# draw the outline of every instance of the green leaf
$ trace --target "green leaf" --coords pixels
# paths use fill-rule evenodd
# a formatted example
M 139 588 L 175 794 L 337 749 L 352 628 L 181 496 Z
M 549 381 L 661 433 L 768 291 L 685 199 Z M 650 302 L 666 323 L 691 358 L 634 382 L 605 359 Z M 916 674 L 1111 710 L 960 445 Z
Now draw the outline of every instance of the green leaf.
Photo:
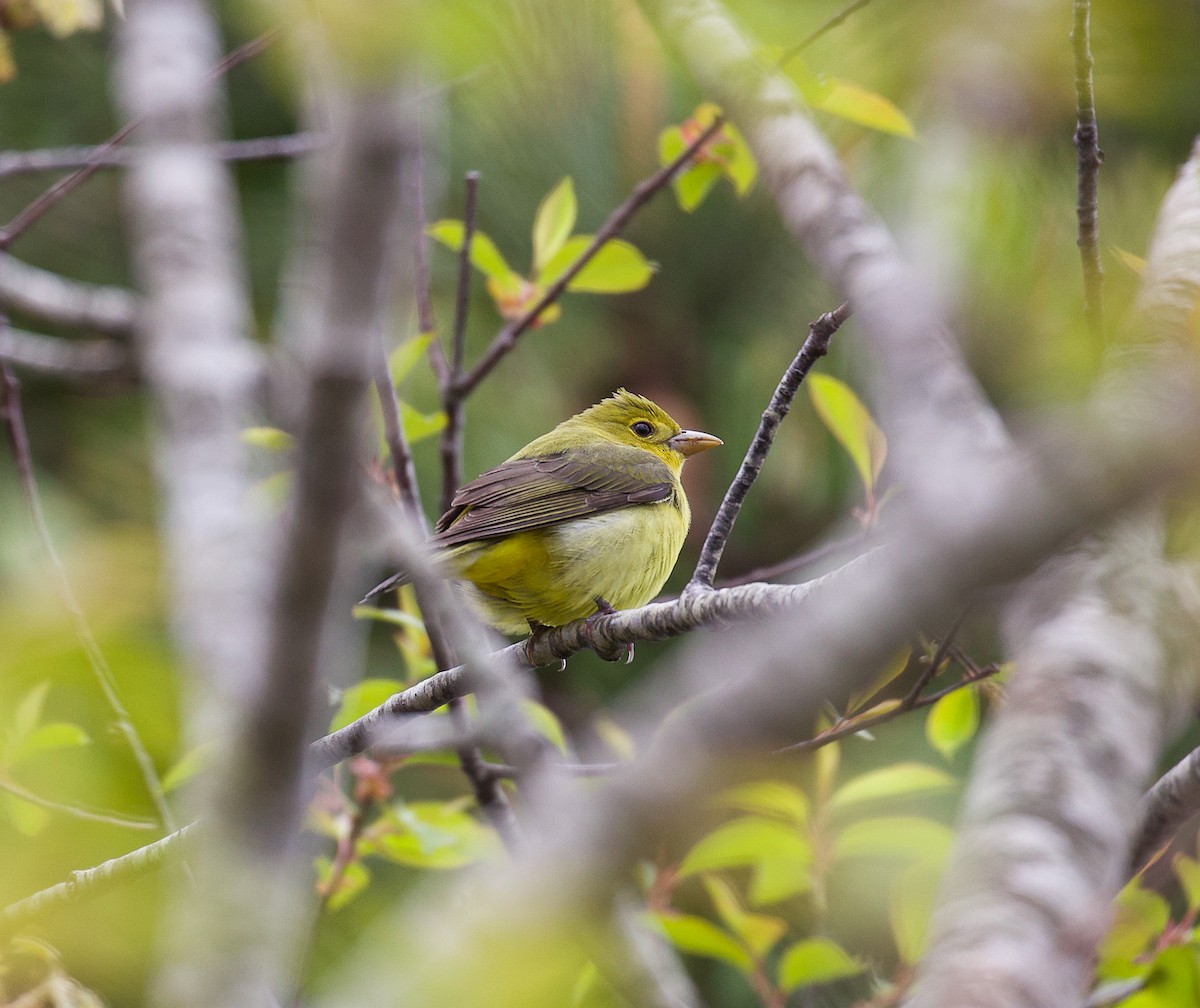
M 15 765 L 46 752 L 89 745 L 90 739 L 85 730 L 77 725 L 65 722 L 53 722 L 40 725 L 16 740 L 11 748 L 9 758 L 10 765 Z
M 980 717 L 979 696 L 974 686 L 965 686 L 948 694 L 933 704 L 926 719 L 925 727 L 927 740 L 945 759 L 951 760 L 959 749 L 974 737 L 979 725 Z
M 744 197 L 753 186 L 757 176 L 757 164 L 742 135 L 732 123 L 727 122 L 718 134 L 718 140 L 712 147 L 712 155 L 723 161 L 723 174 L 730 179 L 739 197 Z
M 691 213 L 703 202 L 722 175 L 721 167 L 710 163 L 694 163 L 676 175 L 673 180 L 673 187 L 680 210 Z
M 948 851 L 953 838 L 952 832 L 945 825 L 926 818 L 913 816 L 887 816 L 861 820 L 844 827 L 837 835 L 834 845 L 834 856 L 838 860 L 859 857 L 916 859 L 940 862 Z
M 453 869 L 484 859 L 494 859 L 499 853 L 496 835 L 454 802 L 416 801 L 389 810 L 382 822 L 392 824 L 393 830 L 364 841 L 363 852 L 374 852 L 395 863 L 430 869 Z
M 776 816 L 800 826 L 808 822 L 808 800 L 804 793 L 794 786 L 780 781 L 765 780 L 750 783 L 725 790 L 718 795 L 716 801 L 720 806 L 744 811 Z
M 568 291 L 590 293 L 624 293 L 644 288 L 653 275 L 657 267 L 645 258 L 635 246 L 621 239 L 609 239 L 567 285 Z M 538 285 L 549 286 L 585 251 L 592 241 L 592 235 L 576 235 L 566 241 L 556 255 L 544 267 L 538 277 Z
M 797 942 L 783 953 L 778 966 L 779 984 L 784 991 L 789 993 L 803 986 L 834 981 L 862 973 L 865 967 L 858 963 L 835 942 L 824 938 L 811 938 Z
M 356 859 L 346 863 L 335 890 L 329 894 L 326 908 L 331 911 L 335 911 L 347 905 L 351 900 L 365 889 L 370 879 L 369 871 L 360 859 Z M 315 859 L 316 874 L 319 888 L 323 890 L 327 888 L 332 876 L 332 861 L 327 857 L 322 856 Z
M 956 783 L 954 778 L 940 769 L 917 763 L 907 762 L 885 767 L 859 775 L 837 789 L 830 800 L 830 809 L 842 809 L 859 803 L 907 795 L 941 792 L 953 789 Z
M 533 272 L 539 275 L 546 264 L 558 254 L 574 227 L 577 215 L 577 203 L 572 181 L 569 176 L 564 178 L 542 201 L 535 217 L 532 236 L 533 242 Z
M 436 336 L 432 333 L 423 333 L 405 341 L 396 347 L 388 357 L 388 371 L 394 385 L 399 386 L 419 362 L 423 360 L 429 347 Z
M 471 264 L 488 278 L 502 284 L 510 283 L 512 277 L 520 278 L 509 266 L 490 237 L 477 229 L 472 236 L 470 259 Z M 465 227 L 462 221 L 454 220 L 442 220 L 427 226 L 427 234 L 454 252 L 460 252 L 465 234 Z
M 817 88 L 807 88 L 805 97 L 812 107 L 838 117 L 878 131 L 910 139 L 915 138 L 915 131 L 911 122 L 905 114 L 888 99 L 857 84 L 836 78 L 822 78 Z
M 39 835 L 50 825 L 51 817 L 47 809 L 7 792 L 0 792 L 0 801 L 15 829 L 25 836 L 32 837 Z
M 1107 972 L 1115 965 L 1128 964 L 1144 953 L 1149 945 L 1159 936 L 1170 920 L 1170 907 L 1160 894 L 1143 889 L 1134 878 L 1115 898 L 1113 922 L 1098 951 L 1102 970 Z
M 525 699 L 522 703 L 522 708 L 534 729 L 562 752 L 566 753 L 568 749 L 564 732 L 561 724 L 557 717 L 545 706 L 535 701 Z
M 1200 862 L 1179 852 L 1173 859 L 1172 866 L 1186 896 L 1189 910 L 1200 906 Z
M 162 778 L 161 785 L 164 794 L 170 793 L 192 779 L 207 767 L 217 747 L 217 742 L 210 740 L 194 747 L 184 754 L 167 772 Z
M 926 861 L 917 861 L 904 870 L 893 885 L 889 897 L 889 915 L 894 943 L 903 962 L 912 965 L 919 961 L 927 946 L 929 924 L 942 871 L 941 865 Z
M 1124 266 L 1134 275 L 1138 277 L 1142 277 L 1146 271 L 1146 259 L 1119 247 L 1114 246 L 1112 250 Z
M 881 674 L 868 686 L 852 695 L 846 709 L 848 714 L 858 713 L 861 706 L 881 691 L 903 673 L 908 666 L 910 655 L 910 650 L 906 648 L 896 654 L 888 663 Z
M 810 398 L 821 420 L 850 456 L 870 497 L 874 495 L 875 482 L 886 456 L 886 438 L 856 395 L 843 381 L 822 373 L 809 373 L 807 382 Z
M 1121 1008 L 1181 1008 L 1200 1004 L 1200 964 L 1195 947 L 1174 946 L 1162 950 L 1155 958 L 1149 974 L 1141 990 L 1121 1002 Z
M 746 816 L 724 824 L 700 839 L 687 854 L 679 868 L 680 878 L 703 871 L 758 864 L 765 861 L 783 859 L 798 865 L 812 864 L 813 853 L 810 841 L 795 828 L 775 820 L 754 816 Z
M 653 914 L 653 919 L 657 922 L 673 945 L 681 952 L 715 959 L 729 963 L 745 973 L 750 974 L 754 968 L 750 954 L 733 937 L 709 921 L 694 915 L 671 913 Z
M 241 438 L 243 442 L 253 447 L 280 453 L 291 451 L 294 447 L 295 441 L 291 434 L 278 428 L 267 426 L 259 426 L 242 429 Z
M 592 727 L 597 736 L 602 740 L 609 750 L 620 760 L 631 760 L 636 754 L 636 745 L 631 734 L 609 717 L 601 716 L 594 721 Z
M 331 722 L 329 731 L 333 732 L 351 723 L 382 704 L 390 697 L 404 688 L 402 683 L 396 680 L 385 678 L 367 678 L 344 689 L 341 694 L 339 707 Z
M 13 722 L 13 736 L 18 739 L 32 732 L 41 719 L 43 708 L 50 686 L 50 681 L 44 680 L 33 687 L 28 691 L 19 703 L 14 713 Z
M 780 918 L 746 911 L 742 908 L 732 887 L 728 882 L 716 875 L 704 874 L 702 880 L 717 911 L 726 928 L 733 934 L 757 957 L 763 958 L 787 930 L 787 923 Z
M 406 402 L 400 401 L 400 409 L 403 428 L 406 440 L 411 445 L 441 432 L 445 427 L 447 420 L 445 413 L 440 411 L 424 415 Z
M 773 858 L 754 865 L 748 890 L 748 900 L 755 906 L 769 905 L 814 890 L 812 862 L 786 858 Z

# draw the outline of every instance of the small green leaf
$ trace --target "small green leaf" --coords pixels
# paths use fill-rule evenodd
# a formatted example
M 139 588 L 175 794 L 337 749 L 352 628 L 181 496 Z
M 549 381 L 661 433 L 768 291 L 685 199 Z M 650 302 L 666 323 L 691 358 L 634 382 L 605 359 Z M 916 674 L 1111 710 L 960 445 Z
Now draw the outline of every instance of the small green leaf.
M 605 716 L 599 716 L 592 725 L 594 731 L 612 753 L 622 760 L 631 760 L 636 754 L 636 745 L 632 735 L 625 729 L 610 718 Z
M 1187 904 L 1189 909 L 1200 907 L 1200 862 L 1181 853 L 1175 855 L 1172 864 L 1175 873 L 1180 882 L 1187 899 Z
M 781 918 L 749 912 L 742 908 L 732 887 L 728 882 L 716 875 L 704 874 L 702 880 L 717 911 L 726 928 L 739 939 L 741 943 L 759 958 L 764 957 L 786 931 L 788 925 Z
M 365 889 L 370 879 L 369 871 L 361 860 L 355 859 L 345 865 L 335 890 L 329 894 L 326 907 L 330 911 L 340 910 Z M 328 889 L 332 875 L 332 864 L 329 858 L 321 856 L 315 859 L 315 863 L 318 886 L 322 891 Z
M 915 131 L 911 122 L 905 114 L 887 98 L 851 82 L 835 78 L 823 78 L 818 87 L 806 89 L 806 98 L 812 107 L 838 117 L 878 131 L 910 139 L 915 138 Z
M 40 806 L 7 792 L 0 792 L 0 803 L 16 830 L 25 836 L 32 837 L 39 835 L 49 826 L 51 818 L 49 811 Z
M 577 203 L 572 181 L 569 176 L 564 178 L 543 200 L 536 214 L 533 229 L 533 273 L 540 274 L 547 263 L 555 258 L 574 227 L 577 215 Z
M 400 410 L 405 437 L 410 445 L 437 434 L 443 430 L 447 422 L 445 413 L 439 410 L 426 415 L 417 410 L 406 402 L 400 401 Z
M 424 357 L 435 336 L 433 333 L 423 333 L 409 339 L 397 346 L 390 354 L 388 360 L 388 371 L 394 385 L 399 386 Z
M 945 825 L 926 818 L 913 816 L 888 816 L 861 820 L 848 825 L 839 832 L 834 843 L 834 856 L 838 860 L 857 857 L 923 859 L 940 863 L 948 851 L 954 835 Z
M 744 811 L 776 816 L 800 826 L 808 821 L 808 798 L 795 786 L 780 781 L 766 780 L 753 782 L 723 791 L 716 800 L 720 806 Z
M 507 283 L 512 276 L 520 277 L 510 267 L 489 236 L 478 230 L 473 233 L 471 245 L 470 260 L 472 265 L 487 277 L 499 283 Z M 462 221 L 454 220 L 441 220 L 427 226 L 427 234 L 454 252 L 460 251 L 464 240 L 465 228 Z
M 403 684 L 396 680 L 385 678 L 367 678 L 344 689 L 341 694 L 339 707 L 331 722 L 329 732 L 336 731 L 351 723 L 382 704 L 390 697 L 404 689 Z
M 926 719 L 926 736 L 931 746 L 947 760 L 951 760 L 959 749 L 974 737 L 979 725 L 980 713 L 978 693 L 974 687 L 968 685 L 949 693 L 933 704 Z
M 792 859 L 784 857 L 761 861 L 753 866 L 748 892 L 748 899 L 753 906 L 769 905 L 814 890 L 812 861 Z
M 635 246 L 621 239 L 609 239 L 567 285 L 568 291 L 590 293 L 624 293 L 644 288 L 654 274 L 656 266 L 645 258 Z M 539 285 L 546 286 L 552 283 L 582 254 L 592 241 L 592 235 L 576 235 L 565 242 L 554 258 L 547 263 L 539 276 Z
M 807 381 L 810 398 L 821 420 L 850 456 L 870 497 L 874 495 L 875 482 L 886 457 L 886 438 L 856 395 L 843 381 L 822 373 L 809 373 Z
M 417 801 L 391 809 L 383 821 L 393 823 L 394 829 L 364 842 L 363 851 L 376 853 L 395 863 L 431 869 L 448 869 L 460 867 L 480 860 L 495 858 L 499 853 L 496 835 L 476 820 L 465 810 L 453 802 Z
M 731 936 L 709 921 L 693 915 L 670 913 L 652 915 L 673 945 L 681 952 L 715 959 L 729 963 L 745 973 L 752 973 L 754 966 L 749 953 Z
M 889 915 L 894 943 L 902 961 L 914 965 L 924 953 L 928 940 L 928 930 L 942 869 L 941 865 L 928 861 L 917 861 L 907 867 L 893 884 L 889 897 Z
M 694 163 L 673 177 L 673 187 L 679 207 L 683 211 L 691 213 L 703 202 L 722 175 L 721 167 L 710 163 Z
M 712 148 L 712 155 L 724 162 L 723 173 L 733 184 L 738 197 L 744 197 L 753 186 L 757 176 L 757 164 L 749 147 L 740 133 L 732 123 L 726 123 L 718 134 L 719 140 Z
M 16 740 L 10 751 L 9 762 L 13 766 L 46 752 L 68 748 L 75 748 L 88 745 L 90 741 L 88 734 L 80 726 L 65 722 L 54 722 L 40 725 Z
M 561 724 L 557 717 L 546 706 L 531 700 L 522 701 L 522 707 L 533 728 L 563 753 L 568 751 L 565 735 Z
M 956 784 L 955 779 L 940 769 L 917 763 L 907 762 L 892 765 L 862 774 L 838 788 L 829 802 L 831 809 L 842 809 L 859 803 L 905 795 L 934 793 L 953 789 Z
M 43 707 L 50 687 L 49 681 L 45 680 L 38 683 L 28 691 L 19 703 L 14 713 L 13 722 L 14 736 L 20 738 L 32 732 L 41 719 Z
M 278 428 L 267 426 L 245 428 L 241 433 L 241 438 L 243 442 L 253 447 L 275 452 L 287 452 L 292 450 L 295 442 L 291 434 Z
M 880 692 L 903 673 L 908 666 L 910 655 L 910 650 L 906 648 L 896 654 L 888 663 L 881 674 L 871 684 L 860 691 L 853 694 L 847 705 L 847 713 L 852 714 L 858 712 L 860 707 Z
M 866 968 L 858 963 L 835 942 L 824 938 L 811 938 L 797 942 L 783 953 L 778 966 L 779 984 L 784 991 L 789 993 L 801 987 L 813 984 L 830 982 L 859 974 Z
M 776 820 L 753 816 L 746 816 L 724 824 L 700 839 L 690 850 L 680 865 L 679 872 L 681 877 L 703 871 L 750 865 L 766 861 L 783 859 L 799 865 L 811 864 L 813 856 L 811 843 L 799 830 Z
M 194 747 L 184 754 L 167 772 L 162 778 L 161 785 L 164 794 L 170 793 L 192 779 L 207 767 L 217 746 L 217 742 L 209 740 Z
M 1121 1002 L 1121 1008 L 1178 1008 L 1200 1004 L 1200 962 L 1194 943 L 1191 947 L 1179 946 L 1165 948 L 1155 956 L 1150 972 L 1142 989 Z
M 1170 909 L 1165 899 L 1157 893 L 1143 889 L 1135 878 L 1119 893 L 1114 902 L 1114 919 L 1109 931 L 1098 949 L 1102 971 L 1106 973 L 1115 966 L 1127 964 L 1141 956 L 1167 925 L 1170 919 Z

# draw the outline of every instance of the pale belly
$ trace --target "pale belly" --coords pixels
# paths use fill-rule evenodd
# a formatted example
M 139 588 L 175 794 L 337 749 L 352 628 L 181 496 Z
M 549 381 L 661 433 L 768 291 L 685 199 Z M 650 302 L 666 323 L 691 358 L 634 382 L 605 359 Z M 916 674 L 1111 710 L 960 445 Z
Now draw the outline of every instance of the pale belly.
M 686 504 L 683 523 L 673 501 L 619 509 L 590 517 L 560 523 L 545 530 L 545 566 L 533 571 L 515 571 L 505 582 L 486 594 L 470 583 L 463 585 L 466 593 L 485 620 L 508 635 L 527 633 L 530 619 L 545 626 L 559 626 L 594 614 L 597 608 L 595 600 L 599 596 L 616 609 L 636 608 L 657 596 L 675 564 L 686 534 Z

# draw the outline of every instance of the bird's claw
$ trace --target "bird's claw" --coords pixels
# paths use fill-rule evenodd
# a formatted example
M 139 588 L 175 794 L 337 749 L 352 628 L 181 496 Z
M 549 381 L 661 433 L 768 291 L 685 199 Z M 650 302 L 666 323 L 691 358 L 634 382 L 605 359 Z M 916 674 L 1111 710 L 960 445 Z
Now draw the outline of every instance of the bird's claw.
M 633 662 L 635 652 L 634 643 L 628 643 L 623 645 L 607 646 L 599 644 L 595 640 L 592 630 L 593 622 L 597 617 L 611 615 L 617 611 L 603 598 L 597 595 L 594 600 L 598 611 L 584 620 L 584 635 L 590 648 L 602 660 L 610 662 L 622 662 L 627 665 Z

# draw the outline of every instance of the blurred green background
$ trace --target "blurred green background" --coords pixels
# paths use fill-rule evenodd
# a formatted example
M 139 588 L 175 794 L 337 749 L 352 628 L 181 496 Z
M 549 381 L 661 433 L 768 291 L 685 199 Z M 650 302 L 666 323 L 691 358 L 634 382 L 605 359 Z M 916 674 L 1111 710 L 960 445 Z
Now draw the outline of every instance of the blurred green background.
M 1087 393 L 1135 290 L 1137 279 L 1116 250 L 1143 256 L 1157 206 L 1200 125 L 1200 6 L 1190 0 L 1097 0 L 1093 15 L 1097 108 L 1106 162 L 1101 175 L 1101 225 L 1110 337 L 1100 342 L 1085 331 L 1074 219 L 1074 103 L 1069 4 L 875 0 L 803 51 L 808 71 L 854 82 L 891 100 L 914 122 L 916 139 L 904 139 L 815 112 L 860 190 L 937 282 L 948 313 L 988 392 L 1013 415 L 1073 401 Z M 428 89 L 426 190 L 428 218 L 461 217 L 463 172 L 481 171 L 478 222 L 519 270 L 529 266 L 531 221 L 541 198 L 566 174 L 575 180 L 580 231 L 591 232 L 657 162 L 657 135 L 705 99 L 627 0 L 577 4 L 522 0 L 489 3 L 322 0 L 300 3 L 218 4 L 228 49 L 273 26 L 314 14 L 346 58 L 366 74 L 409 60 Z M 692 540 L 669 587 L 681 586 L 709 521 L 778 380 L 816 316 L 839 303 L 783 229 L 762 184 L 741 202 L 722 184 L 694 214 L 684 214 L 666 192 L 639 214 L 625 236 L 661 267 L 644 291 L 622 297 L 567 295 L 561 320 L 530 334 L 467 404 L 466 475 L 497 463 L 534 436 L 621 385 L 656 399 L 683 423 L 719 434 L 727 446 L 689 463 L 686 479 L 695 517 Z M 179 759 L 180 679 L 168 626 L 152 454 L 152 415 L 142 389 L 99 392 L 25 374 L 23 394 L 38 483 L 56 547 L 134 721 L 162 773 Z M 154 811 L 101 697 L 26 511 L 11 453 L 0 454 L 0 733 L 38 684 L 49 683 L 44 719 L 81 725 L 91 741 L 38 756 L 13 771 L 14 780 L 48 798 L 152 818 Z M 737 525 L 721 570 L 730 577 L 801 551 L 848 525 L 862 494 L 852 468 L 801 393 Z M 16 150 L 103 141 L 118 125 L 110 102 L 114 19 L 102 31 L 54 38 L 38 26 L 10 35 L 18 74 L 0 88 L 0 148 Z M 57 916 L 52 935 L 76 974 L 116 1004 L 138 1003 L 156 895 L 153 878 Z M 81 281 L 131 284 L 118 171 L 105 171 L 47 215 L 10 250 L 22 259 Z M 0 906 L 148 841 L 152 835 L 53 815 L 36 831 L 0 814 Z M 235 166 L 257 339 L 269 341 L 293 228 L 294 166 L 263 161 Z M 251 138 L 299 129 L 295 50 L 284 41 L 227 77 L 231 136 Z M 635 666 L 608 666 L 584 654 L 546 685 L 551 705 L 573 727 L 653 664 L 666 645 L 640 645 Z M 731 4 L 747 31 L 786 50 L 844 6 L 821 2 Z M 822 367 L 865 393 L 871 351 L 850 321 Z M 456 257 L 431 242 L 432 289 L 439 329 L 448 331 Z M 501 323 L 479 277 L 473 278 L 468 355 L 480 353 Z M 57 175 L 0 178 L 0 219 L 9 220 Z M 390 640 L 376 628 L 367 676 L 401 676 Z M 417 465 L 432 517 L 437 493 L 436 441 L 417 446 Z M 402 391 L 422 411 L 436 409 L 435 385 L 422 365 Z M 895 725 L 876 761 L 917 747 L 921 729 Z M 433 795 L 462 788 L 453 771 L 432 770 L 414 786 Z M 334 959 L 355 928 L 334 929 L 316 960 Z M 39 322 L 13 313 L 13 324 L 73 339 Z M 368 899 L 343 912 L 367 920 L 376 905 Z M 416 333 L 412 319 L 392 337 L 398 343 Z

